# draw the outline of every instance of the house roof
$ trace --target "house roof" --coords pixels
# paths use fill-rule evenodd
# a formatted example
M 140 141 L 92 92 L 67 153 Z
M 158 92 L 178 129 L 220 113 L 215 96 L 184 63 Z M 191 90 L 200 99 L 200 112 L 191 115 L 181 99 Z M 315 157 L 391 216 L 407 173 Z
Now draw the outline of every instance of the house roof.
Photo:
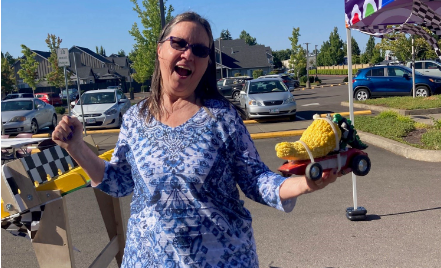
M 72 46 L 75 47 L 90 55 L 103 62 L 104 63 L 112 63 L 109 60 L 102 56 L 98 54 L 87 48 L 82 47 L 78 46 Z
M 46 59 L 48 59 L 50 57 L 51 53 L 51 52 L 40 51 L 36 50 L 31 50 L 31 51 L 36 53 L 38 55 Z
M 78 77 L 81 79 L 87 78 L 91 76 L 93 76 L 92 69 L 90 66 L 82 66 L 77 68 L 78 73 Z M 75 73 L 75 68 L 68 68 L 74 73 Z
M 258 45 L 250 46 L 246 44 L 244 40 L 240 39 L 233 40 L 221 40 L 222 52 L 222 64 L 229 67 L 233 69 L 244 68 L 271 67 L 270 58 L 272 57 L 267 54 L 272 54 L 270 47 L 266 47 L 263 45 Z M 219 48 L 219 40 L 214 42 L 217 49 Z
M 128 58 L 127 56 L 118 56 L 114 54 L 113 54 L 110 56 L 105 58 L 107 59 L 111 62 L 113 62 L 118 65 L 122 67 L 126 67 L 127 66 L 127 62 Z

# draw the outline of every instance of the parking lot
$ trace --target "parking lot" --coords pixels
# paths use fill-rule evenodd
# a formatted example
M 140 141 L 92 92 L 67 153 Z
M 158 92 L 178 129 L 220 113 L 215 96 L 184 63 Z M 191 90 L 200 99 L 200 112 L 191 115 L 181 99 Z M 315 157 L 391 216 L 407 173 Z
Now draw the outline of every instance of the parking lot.
M 441 261 L 441 235 L 439 224 L 441 217 L 441 208 L 439 176 L 439 163 L 432 163 L 410 160 L 371 145 L 366 151 L 372 162 L 371 172 L 366 177 L 357 177 L 358 205 L 366 208 L 368 212 L 367 221 L 355 222 L 346 219 L 345 208 L 353 206 L 353 184 L 351 175 L 346 175 L 325 189 L 316 193 L 302 196 L 298 199 L 296 207 L 292 213 L 287 214 L 256 203 L 243 196 L 247 208 L 253 214 L 253 225 L 260 263 L 260 267 L 286 268 L 297 267 L 437 267 Z M 72 232 L 76 267 L 88 267 L 108 241 L 106 233 L 93 192 L 89 187 L 75 192 L 66 196 L 70 227 Z M 298 113 L 298 120 L 292 122 L 283 118 L 246 125 L 252 134 L 305 129 L 311 122 L 312 114 L 348 111 L 340 103 L 347 100 L 347 86 L 336 86 L 311 90 L 299 90 L 292 92 L 297 101 Z M 37 263 L 30 241 L 13 236 L 2 230 L 2 267 L 36 267 Z M 278 138 L 260 139 L 254 141 L 261 157 L 271 170 L 275 171 L 283 162 L 275 156 L 274 145 L 283 141 L 296 141 L 300 136 Z M 113 148 L 117 139 L 117 133 L 91 135 L 99 146 L 100 154 Z M 126 221 L 129 214 L 130 196 L 122 198 L 123 212 Z M 135 95 L 138 100 L 147 95 Z M 109 267 L 117 267 L 114 260 Z

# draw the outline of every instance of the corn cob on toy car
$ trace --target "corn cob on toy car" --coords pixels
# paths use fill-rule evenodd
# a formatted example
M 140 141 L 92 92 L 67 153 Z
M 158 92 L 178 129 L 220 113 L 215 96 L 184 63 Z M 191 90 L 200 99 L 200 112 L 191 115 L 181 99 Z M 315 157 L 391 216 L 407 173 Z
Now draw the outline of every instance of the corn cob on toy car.
M 368 146 L 361 142 L 351 122 L 339 114 L 335 114 L 332 119 L 330 115 L 322 119 L 316 114 L 313 122 L 303 133 L 299 141 L 278 143 L 275 148 L 278 157 L 287 160 L 278 170 L 285 176 L 296 175 L 305 175 L 307 178 L 315 181 L 321 179 L 323 171 L 337 168 L 337 171 L 346 172 L 352 171 L 355 175 L 364 176 L 368 174 L 370 170 L 371 164 L 368 154 L 362 151 Z M 348 144 L 352 148 L 347 148 Z

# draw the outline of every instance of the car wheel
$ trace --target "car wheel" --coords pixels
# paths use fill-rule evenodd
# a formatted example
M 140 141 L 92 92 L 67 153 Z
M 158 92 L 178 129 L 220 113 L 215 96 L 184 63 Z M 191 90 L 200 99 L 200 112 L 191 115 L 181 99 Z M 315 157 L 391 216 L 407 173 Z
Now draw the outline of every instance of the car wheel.
M 33 119 L 31 123 L 31 130 L 32 134 L 37 134 L 39 129 L 37 121 L 34 119 Z
M 358 176 L 364 176 L 368 174 L 370 170 L 371 166 L 371 163 L 369 157 L 365 155 L 358 155 L 354 157 L 351 164 L 352 170 L 353 173 Z
M 290 115 L 289 118 L 290 121 L 295 121 L 296 119 L 296 114 L 292 115 Z
M 306 168 L 305 173 L 306 178 L 313 181 L 316 181 L 322 178 L 322 174 L 323 170 L 321 165 L 319 163 L 313 162 L 315 163 L 309 163 Z
M 355 96 L 354 96 L 356 100 L 360 101 L 364 101 L 368 99 L 369 99 L 370 95 L 369 91 L 366 89 L 360 89 L 355 92 Z
M 50 129 L 53 129 L 51 130 L 55 129 L 55 128 L 57 124 L 57 117 L 55 113 L 52 118 L 52 120 L 51 124 Z
M 430 96 L 430 92 L 429 92 L 428 88 L 427 88 L 424 86 L 420 86 L 416 88 L 416 89 L 415 95 L 418 97 L 426 97 Z
M 233 91 L 232 98 L 234 101 L 239 101 L 240 99 L 240 92 L 239 91 L 235 91 L 234 93 Z

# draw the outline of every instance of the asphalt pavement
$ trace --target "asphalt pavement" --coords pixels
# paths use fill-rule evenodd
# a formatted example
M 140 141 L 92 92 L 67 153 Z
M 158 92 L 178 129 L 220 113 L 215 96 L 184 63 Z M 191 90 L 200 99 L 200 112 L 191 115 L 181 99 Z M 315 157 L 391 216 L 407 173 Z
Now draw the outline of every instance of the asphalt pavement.
M 369 146 L 367 150 L 372 163 L 372 170 L 366 177 L 356 177 L 356 188 L 358 206 L 364 206 L 368 212 L 367 221 L 353 222 L 346 219 L 345 208 L 353 206 L 353 181 L 350 174 L 344 176 L 324 190 L 299 197 L 296 207 L 293 212 L 287 214 L 259 204 L 244 197 L 245 205 L 253 215 L 253 225 L 261 267 L 284 268 L 301 267 L 441 267 L 441 232 L 439 223 L 441 219 L 440 179 L 439 164 L 409 159 L 380 148 L 366 140 Z M 78 251 L 74 251 L 76 267 L 88 267 L 108 242 L 107 235 L 91 188 L 86 188 L 65 196 L 69 213 L 69 220 L 74 245 Z M 295 91 L 298 107 L 298 114 L 302 119 L 292 122 L 287 119 L 246 125 L 251 133 L 271 132 L 305 129 L 311 122 L 313 113 L 340 112 L 348 109 L 339 104 L 345 97 L 348 87 L 339 86 L 331 88 L 322 88 L 313 90 Z M 14 237 L 2 229 L 2 242 L 1 251 L 2 267 L 37 267 L 37 262 L 31 244 L 28 240 Z M 300 136 L 286 137 L 255 140 L 256 147 L 265 163 L 275 172 L 283 162 L 275 156 L 274 145 L 282 141 L 296 141 Z M 100 153 L 113 149 L 117 140 L 117 132 L 108 134 L 93 134 L 94 141 L 98 144 Z M 124 217 L 127 221 L 130 211 L 129 207 L 131 196 L 122 198 Z M 114 260 L 109 267 L 117 267 Z M 135 96 L 142 99 L 147 94 Z

